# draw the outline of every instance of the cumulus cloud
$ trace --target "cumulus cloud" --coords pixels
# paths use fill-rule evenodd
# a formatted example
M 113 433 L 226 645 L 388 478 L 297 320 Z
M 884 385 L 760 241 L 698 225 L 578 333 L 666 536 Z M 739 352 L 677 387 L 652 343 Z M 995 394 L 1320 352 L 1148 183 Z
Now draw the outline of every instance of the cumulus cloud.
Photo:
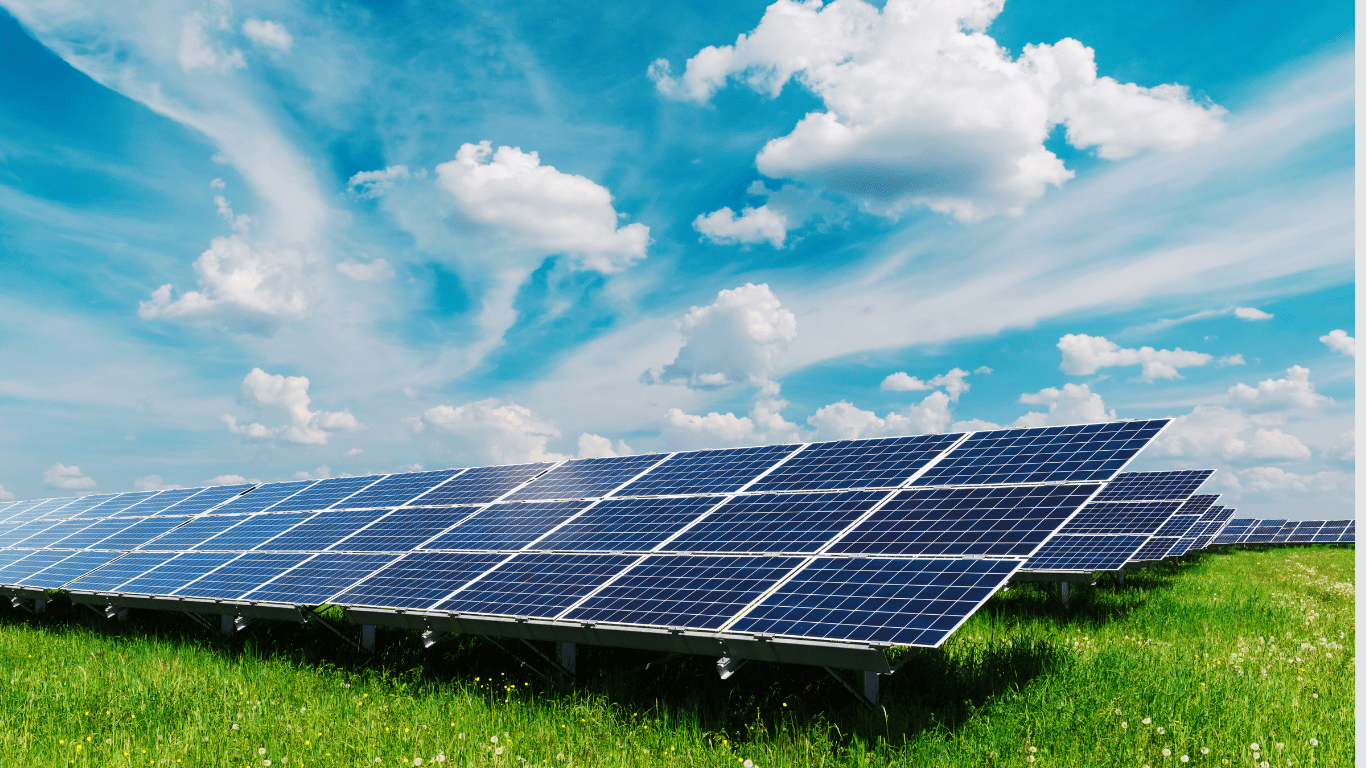
M 1181 378 L 1177 368 L 1183 367 L 1202 366 L 1214 359 L 1208 354 L 1183 350 L 1179 347 L 1173 350 L 1159 350 L 1149 347 L 1134 349 L 1122 348 L 1104 337 L 1081 334 L 1067 334 L 1060 339 L 1057 345 L 1063 355 L 1061 369 L 1070 375 L 1090 375 L 1102 368 L 1142 365 L 1142 380 L 1151 382 L 1159 378 L 1170 379 Z
M 703 103 L 733 78 L 772 98 L 793 78 L 823 100 L 825 110 L 808 112 L 788 135 L 770 140 L 755 160 L 760 172 L 772 178 L 794 178 L 845 194 L 873 212 L 894 215 L 915 204 L 968 221 L 999 213 L 1018 214 L 1050 186 L 1059 186 L 1074 175 L 1043 145 L 1055 125 L 1065 125 L 1067 142 L 1113 160 L 1145 150 L 1181 150 L 1219 137 L 1224 109 L 1192 100 L 1184 86 L 1169 84 L 1148 88 L 1097 76 L 1093 50 L 1070 38 L 1051 45 L 1030 45 L 1014 60 L 985 31 L 1003 5 L 972 0 L 933 2 L 889 0 L 882 11 L 861 0 L 836 0 L 829 4 L 780 0 L 769 6 L 758 26 L 731 45 L 705 47 L 689 60 L 682 75 L 674 78 L 668 60 L 656 60 L 647 72 L 663 95 Z
M 1228 390 L 1231 402 L 1251 411 L 1261 411 L 1295 409 L 1311 409 L 1333 401 L 1329 398 L 1317 393 L 1313 384 L 1309 379 L 1310 370 L 1297 365 L 1287 369 L 1287 378 L 1262 380 L 1254 388 L 1242 383 L 1236 384 Z
M 382 196 L 393 187 L 396 180 L 408 178 L 412 175 L 406 165 L 394 165 L 381 170 L 358 172 L 348 179 L 347 192 L 359 199 L 374 199 Z M 425 177 L 425 172 L 419 172 L 419 178 Z
M 1325 452 L 1325 457 L 1331 460 L 1351 464 L 1355 461 L 1355 430 L 1350 430 L 1341 434 Z
M 712 412 L 705 415 L 688 414 L 677 408 L 669 409 L 663 421 L 661 433 L 671 445 L 681 448 L 715 448 L 748 445 L 794 442 L 806 439 L 799 426 L 786 420 L 781 412 L 789 403 L 779 397 L 780 387 L 776 382 L 766 382 L 756 394 L 755 402 L 748 416 L 737 417 L 733 412 L 724 413 Z
M 329 479 L 333 476 L 329 465 L 322 465 L 313 470 L 303 470 L 295 472 L 291 477 L 295 480 L 316 480 Z
M 950 395 L 937 391 L 931 393 L 904 413 L 889 412 L 886 417 L 879 417 L 872 411 L 864 411 L 843 400 L 819 409 L 806 421 L 816 429 L 814 440 L 852 439 L 896 435 L 935 433 L 945 431 L 952 419 L 949 411 Z
M 461 145 L 455 160 L 436 166 L 439 187 L 449 192 L 461 214 L 473 222 L 488 227 L 516 247 L 526 247 L 545 254 L 567 253 L 580 268 L 607 273 L 617 272 L 645 257 L 650 240 L 648 226 L 636 223 L 618 227 L 619 216 L 607 189 L 584 177 L 560 172 L 552 166 L 541 164 L 537 152 L 524 153 L 518 148 L 501 146 L 495 151 L 489 141 Z
M 237 49 L 226 50 L 213 44 L 206 31 L 207 21 L 201 13 L 194 13 L 183 18 L 181 36 L 177 50 L 177 59 L 183 71 L 188 72 L 197 69 L 203 69 L 213 72 L 223 73 L 246 67 L 245 60 L 241 51 Z
M 133 481 L 133 488 L 138 491 L 157 491 L 182 488 L 183 486 L 165 483 L 162 477 L 158 475 L 150 475 L 137 478 Z
M 65 490 L 81 490 L 96 488 L 96 480 L 83 475 L 79 467 L 75 465 L 68 466 L 57 462 L 42 474 L 43 483 L 50 487 Z
M 1220 357 L 1216 362 L 1218 366 L 1222 366 L 1245 365 L 1246 363 L 1241 353 L 1237 354 Z
M 578 451 L 578 458 L 602 458 L 629 455 L 633 452 L 627 444 L 619 440 L 615 447 L 609 438 L 589 433 L 582 433 L 577 441 Z
M 1344 330 L 1336 329 L 1327 334 L 1318 338 L 1321 342 L 1328 346 L 1331 350 L 1347 356 L 1355 357 L 1355 337 L 1349 336 Z
M 1032 411 L 1013 422 L 1015 426 L 1031 427 L 1111 421 L 1117 418 L 1114 409 L 1107 411 L 1100 395 L 1091 391 L 1087 385 L 1067 383 L 1061 389 L 1053 387 L 1042 389 L 1036 393 L 1025 393 L 1020 396 L 1018 402 L 1030 405 L 1048 405 L 1048 413 Z
M 1147 450 L 1154 456 L 1179 457 L 1194 460 L 1220 458 L 1227 460 L 1253 459 L 1260 460 L 1300 461 L 1310 458 L 1310 450 L 1296 437 L 1280 430 L 1261 427 L 1241 411 L 1214 405 L 1195 406 L 1191 413 L 1177 417 L 1158 437 Z
M 1340 490 L 1350 490 L 1353 479 L 1350 473 L 1327 471 L 1310 474 L 1298 474 L 1286 471 L 1280 468 L 1263 466 L 1239 470 L 1229 483 L 1235 491 L 1247 491 L 1267 493 L 1282 497 L 1292 494 L 1320 495 Z
M 969 373 L 955 367 L 948 372 L 923 381 L 914 376 L 910 376 L 904 372 L 896 372 L 886 377 L 881 384 L 881 389 L 893 391 L 921 391 L 944 387 L 951 401 L 957 402 L 961 394 L 969 390 L 970 386 L 965 380 Z M 991 369 L 986 369 L 989 374 Z
M 675 360 L 663 368 L 646 372 L 641 379 L 647 382 L 678 382 L 692 388 L 713 388 L 746 381 L 762 388 L 776 368 L 780 355 L 797 336 L 795 315 L 784 307 L 766 284 L 747 284 L 733 289 L 720 291 L 715 302 L 709 305 L 691 308 L 677 326 L 684 340 Z
M 461 442 L 460 451 L 495 464 L 562 460 L 568 457 L 547 450 L 547 442 L 562 435 L 552 423 L 538 417 L 529 409 L 509 401 L 505 403 L 492 397 L 458 406 L 440 405 L 425 411 L 420 418 L 409 422 L 415 431 L 422 432 L 430 428 L 434 432 L 457 437 Z
M 1267 313 L 1258 309 L 1249 307 L 1236 307 L 1233 312 L 1237 318 L 1250 321 L 1267 320 L 1273 318 L 1273 314 Z
M 213 477 L 205 482 L 205 486 L 235 485 L 244 484 L 248 482 L 243 476 L 235 474 L 226 474 Z
M 336 265 L 336 270 L 355 280 L 362 282 L 379 282 L 393 277 L 395 273 L 393 268 L 384 258 L 377 258 L 368 263 L 363 263 L 349 259 Z
M 263 419 L 283 422 L 274 427 L 258 422 L 240 424 L 234 416 L 225 414 L 220 417 L 231 433 L 259 439 L 279 439 L 299 444 L 318 445 L 327 444 L 333 430 L 356 430 L 361 426 L 348 409 L 336 412 L 310 410 L 311 399 L 308 393 L 310 383 L 307 377 L 266 374 L 261 368 L 255 368 L 243 379 L 242 392 L 244 400 L 258 409 Z
M 15 494 L 5 488 L 3 484 L 0 484 L 0 501 L 7 500 L 11 500 L 15 498 Z
M 277 22 L 266 20 L 253 19 L 245 20 L 242 26 L 242 31 L 245 36 L 257 45 L 273 49 L 280 52 L 287 53 L 291 49 L 293 42 L 293 37 L 283 25 Z
M 766 205 L 757 208 L 745 207 L 738 218 L 730 207 L 724 207 L 711 213 L 699 215 L 693 222 L 693 227 L 708 240 L 717 244 L 752 244 L 766 241 L 775 248 L 782 248 L 790 225 L 787 217 Z

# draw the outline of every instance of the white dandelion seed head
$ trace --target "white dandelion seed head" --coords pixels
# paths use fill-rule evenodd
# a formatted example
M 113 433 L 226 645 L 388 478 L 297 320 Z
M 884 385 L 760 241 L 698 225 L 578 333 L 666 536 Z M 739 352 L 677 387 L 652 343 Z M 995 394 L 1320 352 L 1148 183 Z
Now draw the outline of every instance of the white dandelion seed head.
M 413 760 L 413 766 L 419 766 L 422 764 L 423 760 L 421 757 L 415 757 Z
M 465 738 L 465 734 L 461 733 L 458 734 L 458 739 L 462 740 Z
M 1284 748 L 1284 743 L 1277 743 L 1276 746 L 1277 750 L 1280 750 Z
M 238 730 L 240 726 L 236 723 L 232 723 L 234 724 L 231 724 L 231 729 L 234 730 Z
M 1151 718 L 1149 717 L 1145 717 L 1141 722 L 1146 725 L 1151 724 Z
M 262 755 L 266 754 L 266 749 L 263 747 L 259 748 L 258 749 L 258 755 Z
M 1201 750 L 1200 750 L 1202 754 L 1206 754 L 1206 755 L 1210 752 L 1209 748 L 1205 747 L 1202 747 Z
M 490 737 L 490 741 L 493 743 L 497 743 L 498 742 L 498 738 L 495 734 L 495 736 Z
M 1260 747 L 1257 743 L 1252 743 L 1249 748 L 1253 751 L 1259 751 Z
M 499 747 L 494 750 L 495 755 L 501 755 L 504 751 L 502 747 Z
M 1170 756 L 1172 751 L 1168 748 L 1163 748 L 1162 752 L 1164 756 Z
M 752 759 L 746 759 L 743 763 L 744 768 L 753 768 L 753 763 Z
M 1318 746 L 1319 742 L 1316 738 L 1311 738 L 1309 743 L 1313 746 Z
M 1188 755 L 1184 755 L 1179 759 L 1184 763 L 1189 762 L 1189 758 L 1190 759 Z
M 1037 752 L 1037 747 L 1035 746 L 1030 746 L 1029 750 L 1032 754 Z
M 1160 735 L 1165 734 L 1165 729 L 1162 727 L 1158 727 L 1156 732 Z
M 1127 729 L 1128 727 L 1128 723 L 1126 722 L 1121 722 L 1121 728 Z

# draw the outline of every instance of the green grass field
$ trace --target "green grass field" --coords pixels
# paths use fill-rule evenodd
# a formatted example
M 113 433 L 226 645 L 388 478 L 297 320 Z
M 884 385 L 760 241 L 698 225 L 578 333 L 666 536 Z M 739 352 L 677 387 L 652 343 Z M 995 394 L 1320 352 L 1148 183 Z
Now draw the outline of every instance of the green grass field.
M 1018 586 L 995 598 L 939 650 L 921 651 L 883 684 L 885 716 L 871 714 L 822 669 L 751 663 L 726 682 L 717 678 L 713 659 L 690 657 L 640 671 L 652 654 L 581 646 L 578 684 L 547 683 L 481 638 L 448 637 L 424 651 L 415 633 L 380 630 L 377 654 L 358 654 L 318 625 L 254 624 L 228 642 L 178 614 L 135 611 L 127 622 L 110 621 L 57 597 L 44 615 L 0 608 L 0 764 L 9 765 L 361 766 L 376 765 L 725 766 L 1147 766 L 1151 767 L 1352 765 L 1354 749 L 1354 552 L 1348 548 L 1316 546 L 1233 551 L 1131 574 L 1121 589 L 1108 576 L 1095 586 L 1074 586 L 1070 611 L 1057 606 L 1043 586 Z

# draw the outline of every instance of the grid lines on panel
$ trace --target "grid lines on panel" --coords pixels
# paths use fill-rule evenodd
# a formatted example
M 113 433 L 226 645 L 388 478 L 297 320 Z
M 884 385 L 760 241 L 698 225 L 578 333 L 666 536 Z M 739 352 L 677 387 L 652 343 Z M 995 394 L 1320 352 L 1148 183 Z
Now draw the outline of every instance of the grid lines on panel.
M 1188 470 L 1141 472 L 1121 472 L 1097 495 L 1096 501 L 1183 501 L 1191 496 L 1213 473 L 1213 469 L 1192 469 Z
M 721 506 L 664 547 L 671 552 L 815 552 L 887 496 L 888 490 L 810 493 L 764 494 L 740 496 Z
M 33 552 L 32 550 L 6 550 L 0 552 L 0 569 L 1 569 L 27 556 Z
M 119 494 L 97 494 L 79 498 L 69 504 L 61 510 L 63 514 L 72 517 L 86 517 L 87 513 Z M 103 517 L 104 515 L 91 516 L 94 517 Z
M 1130 562 L 1145 562 L 1163 559 L 1168 551 L 1180 541 L 1178 537 L 1154 536 L 1145 544 L 1130 558 Z
M 1097 485 L 1065 485 L 1020 487 L 909 489 L 899 493 L 829 549 L 832 554 L 928 556 L 975 555 L 1005 557 L 1029 555 L 1096 491 Z
M 1219 494 L 1198 494 L 1190 497 L 1182 506 L 1178 513 L 1183 515 L 1194 514 L 1202 515 L 1212 507 L 1219 497 Z
M 565 615 L 565 619 L 691 629 L 718 629 L 804 561 L 798 557 L 747 557 L 692 555 L 661 555 L 649 557 Z
M 56 589 L 114 560 L 120 554 L 113 552 L 103 552 L 81 551 L 72 553 L 61 561 L 31 575 L 24 580 L 26 586 L 44 589 Z
M 133 552 L 126 555 L 65 585 L 70 590 L 82 590 L 95 592 L 116 590 L 119 586 L 164 563 L 177 556 L 173 553 L 149 553 Z
M 302 551 L 315 552 L 324 550 L 386 514 L 388 509 L 364 509 L 360 510 L 329 510 L 321 512 L 270 541 L 268 547 L 272 551 Z
M 396 507 L 406 503 L 444 482 L 461 471 L 456 469 L 439 470 L 398 474 L 388 476 L 350 497 L 334 505 L 337 508 L 354 509 Z
M 361 477 L 346 477 L 321 480 L 308 488 L 268 508 L 268 512 L 313 511 L 325 509 L 346 499 L 377 480 L 373 475 Z
M 14 544 L 13 546 L 25 548 L 49 548 L 53 543 L 73 534 L 77 533 L 93 524 L 95 520 L 80 520 L 74 519 L 55 523 Z M 37 521 L 41 523 L 46 521 Z
M 931 467 L 915 482 L 916 486 L 1017 483 L 1101 481 L 1108 480 L 1158 433 L 1168 420 L 1153 420 L 995 431 L 975 433 Z
M 252 488 L 252 484 L 241 484 L 237 485 L 215 486 L 206 488 L 193 496 L 170 506 L 158 513 L 164 515 L 194 515 L 207 511 L 220 504 Z
M 1180 537 L 1187 534 L 1191 528 L 1195 526 L 1199 519 L 1199 515 L 1177 514 L 1168 519 L 1153 535 L 1163 537 Z
M 632 555 L 573 554 L 522 554 L 501 565 L 451 598 L 435 606 L 436 610 L 552 619 L 637 559 Z
M 17 559 L 0 569 L 0 584 L 7 584 L 23 586 L 28 578 L 39 571 L 51 566 L 72 555 L 70 551 L 35 550 L 30 552 L 24 557 Z
M 139 520 L 126 518 L 124 519 L 92 519 L 90 525 L 51 544 L 51 548 L 58 549 L 82 549 L 89 548 L 95 543 L 137 524 Z
M 1181 501 L 1121 502 L 1098 502 L 1094 500 L 1060 529 L 1059 534 L 1154 534 L 1181 506 Z
M 413 501 L 413 505 L 436 506 L 482 504 L 494 501 L 518 486 L 554 466 L 552 462 L 471 468 Z
M 244 554 L 191 583 L 176 590 L 173 594 L 180 596 L 225 599 L 237 599 L 256 588 L 264 582 L 281 574 L 307 559 L 310 555 L 252 552 Z
M 1110 571 L 1120 569 L 1150 538 L 1145 535 L 1060 535 L 1051 539 L 1026 561 L 1022 570 L 1031 571 Z
M 517 549 L 527 545 L 588 506 L 590 501 L 542 501 L 538 502 L 509 502 L 490 505 L 424 545 L 423 550 L 500 550 Z
M 409 554 L 379 571 L 332 599 L 335 604 L 393 608 L 426 609 L 443 600 L 447 595 L 504 559 L 505 555 L 485 553 L 456 553 L 419 552 Z
M 662 454 L 645 454 L 641 455 L 572 460 L 555 468 L 509 496 L 507 500 L 540 500 L 598 498 L 605 495 L 662 459 Z
M 342 552 L 375 552 L 379 551 L 400 552 L 409 551 L 478 511 L 478 507 L 412 507 L 397 509 L 365 528 L 350 535 L 331 546 L 330 550 Z
M 1318 520 L 1316 521 L 1301 521 L 1292 534 L 1288 537 L 1288 542 L 1295 543 L 1299 543 L 1312 542 L 1327 521 Z
M 244 595 L 244 599 L 308 605 L 318 605 L 341 592 L 371 573 L 393 562 L 400 555 L 390 554 L 358 554 L 324 553 L 315 556 L 280 576 Z
M 1271 543 L 1273 538 L 1286 523 L 1286 519 L 1268 519 L 1258 521 L 1258 524 L 1250 531 L 1245 540 L 1248 543 Z
M 132 550 L 186 522 L 190 518 L 170 517 L 156 517 L 141 520 L 101 540 L 89 544 L 88 549 L 105 550 Z
M 1355 519 L 1348 523 L 1348 526 L 1338 541 L 1345 542 L 1355 543 Z
M 43 500 L 27 500 L 14 503 L 11 507 L 2 513 L 5 517 L 5 522 L 24 522 L 32 519 L 24 515 L 26 511 L 41 503 Z
M 247 516 L 237 525 L 191 548 L 191 550 L 200 552 L 211 551 L 242 551 L 263 548 L 272 543 L 270 540 L 313 516 L 311 512 L 294 512 L 280 514 L 270 513 Z
M 1237 543 L 1243 535 L 1245 535 L 1255 521 L 1252 519 L 1233 519 L 1228 524 L 1215 540 L 1214 544 L 1230 544 Z
M 648 551 L 720 502 L 716 497 L 686 497 L 682 498 L 629 498 L 604 500 L 537 542 L 534 547 L 539 550 L 614 551 Z
M 726 493 L 736 491 L 799 447 L 798 445 L 774 445 L 748 448 L 694 451 L 675 454 L 617 492 L 615 496 L 647 496 Z
M 236 514 L 260 512 L 293 495 L 302 491 L 318 481 L 311 480 L 263 484 L 248 492 L 232 498 L 222 507 L 214 512 L 218 514 Z
M 144 517 L 156 514 L 172 505 L 185 500 L 205 489 L 201 488 L 193 488 L 189 489 L 171 489 L 162 491 L 127 508 L 119 514 L 123 517 Z
M 738 631 L 813 638 L 935 647 L 1008 580 L 1020 564 L 1015 560 L 885 559 L 861 558 L 849 559 L 819 558 L 775 591 L 731 627 Z
M 9 547 L 16 547 L 21 542 L 58 524 L 57 521 L 38 520 L 26 522 L 12 527 L 3 534 L 3 538 L 0 538 L 0 546 Z
M 37 520 L 45 515 L 49 507 L 45 506 L 52 500 L 35 500 L 16 507 L 11 510 L 11 514 L 7 518 L 7 522 L 25 522 Z M 66 499 L 59 499 L 55 501 L 66 501 Z
M 234 559 L 237 554 L 210 552 L 211 553 L 191 552 L 179 554 L 160 565 L 145 571 L 141 574 L 116 588 L 118 592 L 151 595 L 170 595 L 180 588 Z
M 163 535 L 148 541 L 136 548 L 141 551 L 170 551 L 177 552 L 186 551 L 216 535 L 244 521 L 244 517 L 214 517 L 192 518 L 182 526 L 169 530 Z
M 893 488 L 899 486 L 961 437 L 962 433 L 840 441 L 812 444 L 788 461 L 760 479 L 746 490 L 756 492 L 832 490 L 858 488 Z
M 73 516 L 62 511 L 74 501 L 74 497 L 62 497 L 45 500 L 29 509 L 26 516 L 32 519 L 40 519 L 49 517 L 54 520 L 67 518 Z
M 140 513 L 129 513 L 132 508 L 162 492 L 154 491 L 122 494 L 114 499 L 90 510 L 92 514 L 97 512 L 101 513 L 94 516 L 115 517 L 137 517 L 144 516 Z

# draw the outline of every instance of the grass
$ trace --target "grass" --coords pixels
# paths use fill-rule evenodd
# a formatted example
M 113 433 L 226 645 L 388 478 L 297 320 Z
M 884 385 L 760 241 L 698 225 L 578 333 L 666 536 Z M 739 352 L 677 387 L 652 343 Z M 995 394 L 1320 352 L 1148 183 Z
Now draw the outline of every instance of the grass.
M 424 651 L 414 633 L 380 630 L 378 653 L 361 655 L 318 626 L 256 623 L 227 642 L 178 614 L 135 612 L 127 622 L 110 621 L 57 597 L 43 616 L 0 608 L 0 763 L 11 765 L 332 766 L 421 765 L 680 766 L 1030 766 L 1307 766 L 1352 764 L 1354 745 L 1354 554 L 1352 549 L 1318 546 L 1237 550 L 1130 574 L 1122 589 L 1111 580 L 1073 588 L 1071 610 L 1062 611 L 1042 585 L 1022 585 L 996 597 L 939 650 L 920 651 L 883 685 L 885 717 L 868 712 L 821 669 L 751 663 L 726 682 L 718 680 L 712 660 L 692 656 L 639 671 L 651 654 L 581 646 L 577 686 L 545 682 L 483 639 L 453 636 Z

